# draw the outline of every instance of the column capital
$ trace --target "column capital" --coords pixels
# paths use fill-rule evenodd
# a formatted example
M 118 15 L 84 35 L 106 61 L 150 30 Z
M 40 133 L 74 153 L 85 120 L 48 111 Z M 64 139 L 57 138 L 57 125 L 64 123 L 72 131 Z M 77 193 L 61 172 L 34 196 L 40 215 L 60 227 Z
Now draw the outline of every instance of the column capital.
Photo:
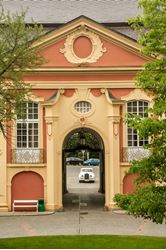
M 121 117 L 119 116 L 108 116 L 109 121 L 110 121 L 115 124 L 121 123 L 120 122 Z
M 55 125 L 54 124 L 58 119 L 58 117 L 56 116 L 45 116 L 45 119 L 47 127 L 47 133 L 49 137 L 52 136 L 53 130 L 53 128 L 51 128 Z
M 58 120 L 58 117 L 56 116 L 45 116 L 46 125 L 47 124 L 51 124 Z

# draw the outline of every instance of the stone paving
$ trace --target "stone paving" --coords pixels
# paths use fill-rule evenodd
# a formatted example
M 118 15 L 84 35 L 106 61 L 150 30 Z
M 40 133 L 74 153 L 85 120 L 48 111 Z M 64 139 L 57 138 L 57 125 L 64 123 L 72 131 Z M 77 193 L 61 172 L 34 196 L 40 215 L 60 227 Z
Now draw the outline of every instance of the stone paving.
M 98 172 L 98 168 L 93 168 L 96 172 L 96 182 L 91 184 L 85 183 L 78 184 L 78 174 L 79 170 L 78 166 L 74 166 L 68 170 L 68 176 L 67 185 L 69 193 L 65 194 L 63 202 L 64 202 L 64 212 L 28 212 L 30 213 L 16 212 L 0 213 L 0 238 L 45 235 L 90 235 L 94 234 L 131 235 L 138 235 L 157 236 L 166 237 L 166 224 L 158 225 L 149 221 L 144 220 L 140 218 L 136 219 L 132 216 L 127 215 L 123 210 L 118 210 L 104 211 L 104 204 L 105 200 L 104 195 L 98 192 L 99 187 Z
M 96 198 L 94 199 L 93 195 L 88 195 L 82 194 L 81 197 L 76 194 L 71 195 L 67 194 L 66 197 L 65 208 L 63 212 L 46 212 L 16 213 L 0 213 L 0 238 L 13 237 L 31 236 L 48 235 L 90 235 L 94 234 L 127 235 L 138 235 L 157 236 L 166 237 L 166 224 L 159 225 L 139 218 L 136 219 L 132 216 L 127 215 L 124 211 L 120 210 L 104 211 L 103 206 L 101 206 L 102 195 L 96 195 Z M 76 198 L 81 199 L 79 204 Z

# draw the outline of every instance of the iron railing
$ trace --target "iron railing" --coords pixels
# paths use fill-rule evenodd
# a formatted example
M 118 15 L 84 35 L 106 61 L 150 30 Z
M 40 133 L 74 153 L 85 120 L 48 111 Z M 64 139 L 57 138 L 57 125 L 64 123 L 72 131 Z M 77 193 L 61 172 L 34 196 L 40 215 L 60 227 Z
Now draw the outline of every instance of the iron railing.
M 147 149 L 142 148 L 144 147 L 123 147 L 121 153 L 121 162 L 130 162 L 134 160 L 140 160 L 148 156 L 149 156 L 149 150 Z
M 37 164 L 44 163 L 44 149 L 11 149 L 11 163 L 20 164 Z

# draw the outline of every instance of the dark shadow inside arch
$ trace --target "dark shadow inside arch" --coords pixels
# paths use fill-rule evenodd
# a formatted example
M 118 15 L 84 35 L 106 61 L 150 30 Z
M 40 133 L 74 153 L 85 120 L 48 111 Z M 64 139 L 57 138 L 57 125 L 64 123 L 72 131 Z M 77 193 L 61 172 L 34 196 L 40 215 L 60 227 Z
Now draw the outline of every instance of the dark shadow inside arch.
M 78 203 L 86 205 L 86 207 L 90 208 L 95 207 L 104 207 L 105 180 L 105 173 L 104 144 L 102 139 L 100 135 L 95 131 L 89 128 L 84 127 L 73 130 L 65 137 L 63 145 L 62 154 L 62 180 L 63 200 L 63 204 L 64 208 L 71 207 L 77 207 Z M 91 168 L 95 174 L 95 181 L 94 183 L 83 181 L 85 182 L 80 182 L 78 177 L 81 170 L 81 168 Z M 88 159 L 99 159 L 100 164 L 96 165 L 89 165 L 95 163 L 91 160 L 87 162 Z

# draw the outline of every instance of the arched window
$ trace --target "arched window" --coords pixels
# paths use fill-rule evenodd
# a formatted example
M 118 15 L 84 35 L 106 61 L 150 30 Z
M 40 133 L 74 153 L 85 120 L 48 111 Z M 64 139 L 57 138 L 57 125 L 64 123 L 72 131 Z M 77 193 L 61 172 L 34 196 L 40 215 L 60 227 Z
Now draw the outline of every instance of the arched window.
M 140 101 L 135 100 L 133 101 L 129 101 L 127 104 L 127 113 L 129 113 L 137 115 L 141 117 L 142 118 L 148 117 L 147 109 L 148 107 L 148 103 L 149 102 L 140 100 Z M 127 129 L 128 146 L 131 147 L 137 147 L 142 146 L 146 144 L 148 144 L 148 138 L 140 138 L 136 129 L 132 128 L 128 126 Z

